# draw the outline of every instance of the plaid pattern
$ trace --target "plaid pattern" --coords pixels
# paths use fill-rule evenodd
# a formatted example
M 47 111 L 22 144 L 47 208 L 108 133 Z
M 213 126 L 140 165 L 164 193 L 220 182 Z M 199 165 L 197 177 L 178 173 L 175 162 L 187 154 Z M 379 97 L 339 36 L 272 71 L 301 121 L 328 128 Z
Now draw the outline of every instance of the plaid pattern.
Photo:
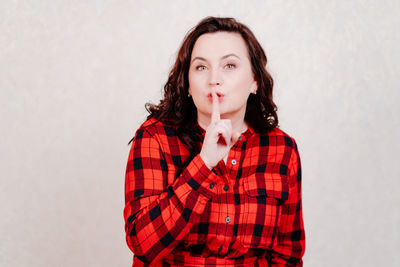
M 299 154 L 295 140 L 277 127 L 266 135 L 259 135 L 250 126 L 230 150 L 226 165 L 222 159 L 212 171 L 207 168 L 199 154 L 197 154 L 177 178 L 176 171 L 189 156 L 188 151 L 175 134 L 174 128 L 152 118 L 143 123 L 136 133 L 130 151 L 126 169 L 124 218 L 127 244 L 134 253 L 132 266 L 301 266 L 305 247 L 305 238 L 302 214 L 301 191 L 301 166 Z M 202 144 L 206 132 L 197 124 L 192 133 L 192 137 Z

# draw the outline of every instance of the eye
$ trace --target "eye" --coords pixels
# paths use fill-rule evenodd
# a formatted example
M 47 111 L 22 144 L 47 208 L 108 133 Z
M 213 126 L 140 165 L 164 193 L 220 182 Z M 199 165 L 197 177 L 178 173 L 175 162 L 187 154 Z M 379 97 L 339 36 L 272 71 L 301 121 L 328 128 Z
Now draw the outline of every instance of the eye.
M 228 69 L 232 69 L 236 68 L 236 65 L 234 64 L 227 64 L 226 67 Z
M 199 71 L 206 69 L 204 68 L 207 68 L 203 65 L 199 65 L 194 68 Z

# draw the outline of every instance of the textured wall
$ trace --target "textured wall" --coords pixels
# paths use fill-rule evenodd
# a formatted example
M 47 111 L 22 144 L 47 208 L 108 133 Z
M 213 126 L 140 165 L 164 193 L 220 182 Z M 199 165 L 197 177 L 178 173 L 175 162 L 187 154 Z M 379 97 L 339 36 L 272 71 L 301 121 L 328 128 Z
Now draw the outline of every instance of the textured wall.
M 125 244 L 123 216 L 124 196 L 124 175 L 129 148 L 127 143 L 145 117 L 144 102 L 157 102 L 179 45 L 187 31 L 206 15 L 232 16 L 249 25 L 265 49 L 270 63 L 269 68 L 275 80 L 275 98 L 278 105 L 281 128 L 297 140 L 303 164 L 303 202 L 307 249 L 304 261 L 306 266 L 400 266 L 398 251 L 400 247 L 399 141 L 400 131 L 399 114 L 400 56 L 399 51 L 400 1 L 173 1 L 79 1 L 75 0 L 39 1 L 0 1 L 0 163 L 1 169 L 0 182 L 0 266 L 130 266 L 132 254 Z

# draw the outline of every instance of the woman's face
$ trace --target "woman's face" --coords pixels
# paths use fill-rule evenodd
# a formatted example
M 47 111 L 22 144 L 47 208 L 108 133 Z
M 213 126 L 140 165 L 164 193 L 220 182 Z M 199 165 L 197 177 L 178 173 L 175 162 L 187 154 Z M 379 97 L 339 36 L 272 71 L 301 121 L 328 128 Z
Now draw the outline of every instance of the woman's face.
M 249 94 L 257 89 L 257 84 L 253 75 L 246 45 L 240 34 L 228 32 L 216 32 L 201 35 L 197 40 L 194 45 L 191 57 L 189 72 L 189 93 L 191 94 L 199 116 L 203 116 L 210 117 L 212 110 L 212 100 L 211 96 L 212 88 L 215 88 L 220 105 L 221 118 L 228 118 L 238 114 L 244 115 Z

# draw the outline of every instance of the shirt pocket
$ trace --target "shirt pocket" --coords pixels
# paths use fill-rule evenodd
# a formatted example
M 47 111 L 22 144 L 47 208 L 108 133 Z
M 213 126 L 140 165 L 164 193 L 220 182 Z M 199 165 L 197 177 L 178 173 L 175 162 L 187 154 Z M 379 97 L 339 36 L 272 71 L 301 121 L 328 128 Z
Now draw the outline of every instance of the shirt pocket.
M 280 222 L 281 208 L 282 203 L 288 199 L 288 187 L 287 176 L 276 173 L 256 173 L 243 178 L 243 202 L 239 228 L 240 230 L 239 234 L 242 245 L 249 248 L 272 248 L 276 243 L 276 239 L 278 228 Z

